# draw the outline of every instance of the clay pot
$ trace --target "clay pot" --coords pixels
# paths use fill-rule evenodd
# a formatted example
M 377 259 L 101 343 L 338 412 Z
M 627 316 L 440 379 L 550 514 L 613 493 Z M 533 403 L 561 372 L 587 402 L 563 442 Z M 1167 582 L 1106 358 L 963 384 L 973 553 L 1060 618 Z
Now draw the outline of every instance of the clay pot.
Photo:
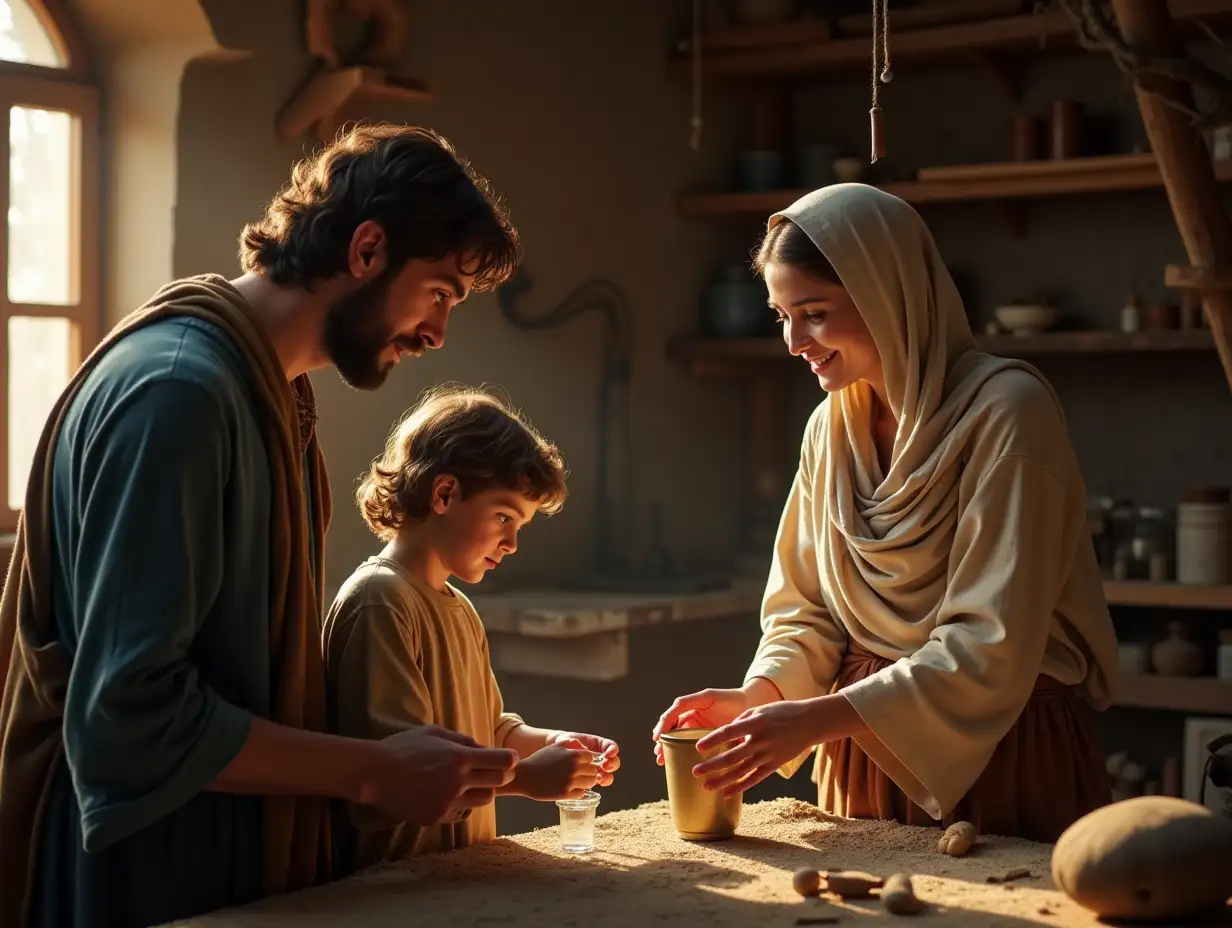
M 723 268 L 708 290 L 703 306 L 704 329 L 714 338 L 749 338 L 766 336 L 772 333 L 775 327 L 774 315 L 766 305 L 766 291 L 763 283 L 751 274 L 747 266 L 736 264 Z
M 1185 637 L 1183 623 L 1176 621 L 1168 623 L 1168 637 L 1154 646 L 1152 650 L 1152 661 L 1155 669 L 1160 675 L 1180 677 L 1190 677 L 1200 675 L 1205 665 L 1205 655 L 1201 647 Z
M 1083 107 L 1080 101 L 1062 100 L 1054 103 L 1052 108 L 1050 130 L 1050 154 L 1053 159 L 1062 160 L 1080 157 L 1082 153 L 1082 143 L 1081 139 L 1083 118 Z
M 1143 315 L 1143 326 L 1148 329 L 1157 330 L 1175 329 L 1180 327 L 1181 316 L 1179 304 L 1160 303 L 1147 307 Z
M 1045 121 L 1039 117 L 1027 114 L 1016 114 L 1012 119 L 1011 138 L 1012 157 L 1014 161 L 1032 161 L 1042 159 L 1045 154 L 1048 127 Z

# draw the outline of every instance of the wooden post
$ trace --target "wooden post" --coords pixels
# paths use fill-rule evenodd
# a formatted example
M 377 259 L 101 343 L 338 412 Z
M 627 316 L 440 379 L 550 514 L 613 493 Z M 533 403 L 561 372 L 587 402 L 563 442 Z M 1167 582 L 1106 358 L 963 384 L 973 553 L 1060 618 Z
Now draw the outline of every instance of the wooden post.
M 1187 84 L 1152 75 L 1135 84 L 1135 92 L 1147 134 L 1156 157 L 1174 218 L 1192 266 L 1213 274 L 1217 279 L 1232 273 L 1232 224 L 1225 209 L 1207 148 L 1185 114 L 1167 105 L 1147 88 L 1159 89 L 1173 96 L 1193 97 Z M 1176 35 L 1167 0 L 1111 0 L 1123 39 L 1138 51 L 1151 57 L 1180 55 L 1181 45 Z M 1208 319 L 1226 377 L 1232 388 L 1232 291 L 1213 288 L 1203 292 Z

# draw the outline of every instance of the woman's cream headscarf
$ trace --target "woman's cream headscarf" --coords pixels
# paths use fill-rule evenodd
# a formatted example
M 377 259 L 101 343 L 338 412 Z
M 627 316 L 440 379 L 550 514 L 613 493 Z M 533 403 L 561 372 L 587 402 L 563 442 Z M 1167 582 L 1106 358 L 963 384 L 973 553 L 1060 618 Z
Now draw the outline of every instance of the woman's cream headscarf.
M 969 788 L 1021 710 L 1042 667 L 1066 683 L 1086 683 L 1094 702 L 1105 702 L 1116 659 L 1115 640 L 1086 528 L 1084 490 L 1056 396 L 1034 367 L 977 351 L 961 300 L 925 223 L 905 201 L 870 186 L 842 183 L 812 192 L 770 219 L 770 227 L 787 218 L 800 227 L 832 265 L 865 321 L 881 356 L 888 401 L 899 423 L 889 472 L 882 474 L 873 437 L 874 394 L 863 381 L 831 395 L 813 416 L 798 477 L 784 513 L 763 608 L 763 642 L 747 676 L 773 679 L 788 699 L 827 691 L 849 638 L 898 663 L 844 691 L 876 735 L 859 739 L 865 751 L 913 800 L 939 819 Z M 961 514 L 990 503 L 985 512 L 959 522 Z
M 859 184 L 839 184 L 816 190 L 770 218 L 769 228 L 786 218 L 800 227 L 834 268 L 863 317 L 881 356 L 888 402 L 899 424 L 889 475 L 881 475 L 867 417 L 871 412 L 871 392 L 865 383 L 840 392 L 835 398 L 842 412 L 837 416 L 831 410 L 831 424 L 844 423 L 855 453 L 851 468 L 835 476 L 852 481 L 874 534 L 881 538 L 899 524 L 921 495 L 944 495 L 945 475 L 956 476 L 951 449 L 965 436 L 952 434 L 953 425 L 990 375 L 1015 367 L 1036 374 L 1035 369 L 1022 362 L 978 353 L 959 293 L 923 220 L 908 203 L 875 187 Z

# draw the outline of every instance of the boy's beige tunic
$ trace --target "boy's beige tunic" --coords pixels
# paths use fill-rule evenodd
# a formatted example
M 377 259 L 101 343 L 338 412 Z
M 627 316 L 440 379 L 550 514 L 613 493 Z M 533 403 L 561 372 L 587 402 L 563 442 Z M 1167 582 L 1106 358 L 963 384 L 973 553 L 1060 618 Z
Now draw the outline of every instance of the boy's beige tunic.
M 519 716 L 504 712 L 501 695 L 491 668 L 488 644 L 482 623 L 469 599 L 450 585 L 448 594 L 433 589 L 396 563 L 378 556 L 366 560 L 341 587 L 326 619 L 324 637 L 332 725 L 343 736 L 377 739 L 424 724 L 433 724 L 465 734 L 484 746 L 501 746 L 509 731 L 523 722 Z M 370 807 L 350 806 L 351 821 L 360 829 L 357 864 L 361 866 L 420 853 L 448 850 L 493 840 L 496 836 L 494 804 L 475 809 L 463 823 L 427 827 L 395 823 Z
M 883 361 L 888 399 L 899 422 L 891 468 L 883 475 L 872 436 L 873 395 L 863 382 L 823 400 L 809 420 L 795 479 L 782 517 L 762 609 L 763 640 L 745 678 L 767 677 L 791 700 L 829 693 L 849 639 L 897 663 L 843 690 L 873 733 L 857 743 L 914 802 L 938 819 L 952 809 L 981 774 L 997 744 L 1018 718 L 1041 672 L 1084 689 L 1094 707 L 1107 707 L 1118 678 L 1116 642 L 1086 521 L 1085 489 L 1059 404 L 1047 382 L 1029 365 L 978 352 L 958 294 L 924 223 L 903 201 L 863 185 L 837 185 L 812 193 L 781 214 L 800 225 L 835 268 L 870 329 Z

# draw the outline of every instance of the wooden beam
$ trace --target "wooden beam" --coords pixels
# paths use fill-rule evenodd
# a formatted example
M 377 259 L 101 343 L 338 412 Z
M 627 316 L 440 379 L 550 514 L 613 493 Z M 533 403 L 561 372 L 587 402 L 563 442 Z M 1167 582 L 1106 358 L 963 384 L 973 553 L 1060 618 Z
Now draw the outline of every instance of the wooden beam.
M 304 15 L 304 30 L 305 44 L 309 55 L 321 59 L 329 69 L 338 68 L 342 62 L 333 43 L 331 16 L 334 4 L 329 0 L 307 0 Z
M 1221 276 L 1202 268 L 1193 268 L 1174 265 L 1168 265 L 1165 269 L 1165 286 L 1172 289 L 1192 290 L 1204 293 L 1217 290 L 1232 291 L 1232 274 L 1226 273 Z
M 1209 270 L 1218 277 L 1232 270 L 1232 224 L 1226 212 L 1208 150 L 1197 130 L 1190 123 L 1187 116 L 1166 104 L 1156 93 L 1192 95 L 1188 86 L 1169 79 L 1152 77 L 1135 81 L 1135 93 L 1151 146 L 1154 152 L 1177 227 L 1192 266 Z M 1176 56 L 1183 53 L 1166 0 L 1111 0 L 1123 38 L 1141 53 L 1154 56 Z M 1228 383 L 1232 388 L 1232 291 L 1213 290 L 1204 293 L 1207 316 Z
M 306 0 L 304 19 L 305 45 L 310 55 L 319 59 L 330 69 L 359 64 L 384 69 L 394 68 L 404 52 L 409 39 L 409 13 L 401 0 Z M 352 21 L 365 24 L 365 34 L 360 47 L 347 55 L 335 45 L 334 16 L 343 16 Z
M 295 94 L 276 118 L 276 130 L 280 140 L 291 141 L 313 126 L 328 126 L 345 105 L 353 99 L 392 102 L 419 102 L 432 100 L 432 92 L 420 82 L 387 74 L 379 69 L 361 66 L 353 66 L 334 69 L 327 68 L 317 72 Z

